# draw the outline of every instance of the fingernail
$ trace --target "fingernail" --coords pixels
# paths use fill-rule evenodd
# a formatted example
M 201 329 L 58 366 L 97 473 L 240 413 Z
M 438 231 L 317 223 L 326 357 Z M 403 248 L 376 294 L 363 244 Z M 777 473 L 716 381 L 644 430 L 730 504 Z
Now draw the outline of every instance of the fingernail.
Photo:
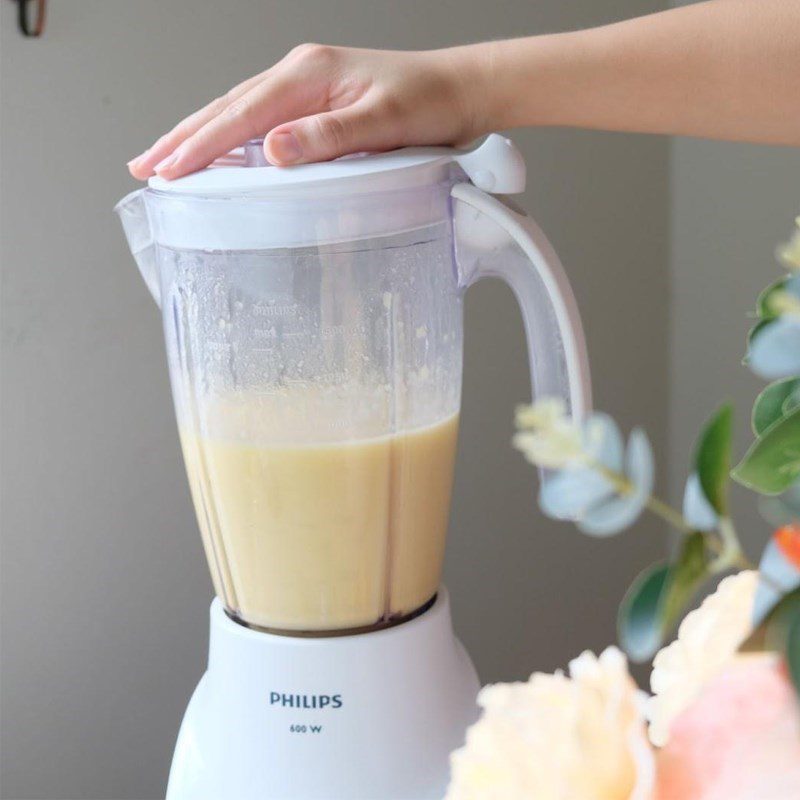
M 139 155 L 127 162 L 127 166 L 133 165 L 137 163 L 146 157 L 149 154 L 150 150 L 149 148 L 144 151 Z
M 174 152 L 161 161 L 155 165 L 154 170 L 157 174 L 168 169 L 174 165 L 177 161 L 180 155 L 178 152 Z
M 282 132 L 270 137 L 269 142 L 270 151 L 277 161 L 283 164 L 288 164 L 296 162 L 301 158 L 303 153 L 302 148 L 298 140 L 294 134 L 290 132 Z

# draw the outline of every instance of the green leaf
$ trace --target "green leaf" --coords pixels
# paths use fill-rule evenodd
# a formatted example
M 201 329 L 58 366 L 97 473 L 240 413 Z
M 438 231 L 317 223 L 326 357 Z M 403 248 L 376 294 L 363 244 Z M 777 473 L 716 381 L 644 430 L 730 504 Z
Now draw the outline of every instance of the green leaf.
M 766 287 L 758 296 L 756 313 L 759 319 L 764 321 L 773 319 L 777 316 L 771 308 L 771 303 L 772 295 L 778 291 L 783 290 L 790 276 L 784 276 Z
M 787 489 L 800 475 L 800 407 L 796 407 L 786 415 L 780 418 L 762 433 L 732 473 L 735 480 L 747 487 L 762 494 L 777 495 Z
M 788 637 L 791 626 L 796 618 L 800 618 L 800 587 L 784 595 L 769 612 L 766 617 L 751 634 L 740 648 L 745 651 L 757 651 L 782 652 L 786 650 Z
M 705 496 L 718 515 L 725 516 L 727 509 L 727 490 L 730 468 L 733 410 L 731 404 L 725 404 L 719 408 L 715 414 L 707 423 L 700 435 L 695 456 L 695 467 Z
M 800 617 L 800 589 L 795 589 L 782 597 L 769 614 L 763 624 L 764 628 L 764 649 L 772 651 L 782 651 L 786 649 L 786 644 L 794 621 Z
M 800 406 L 800 379 L 799 377 L 797 385 L 791 393 L 785 398 L 782 408 L 782 412 L 784 416 L 786 415 L 796 408 Z
M 786 638 L 786 658 L 789 671 L 792 681 L 798 696 L 800 696 L 800 614 L 796 614 L 789 628 L 788 634 Z
M 665 590 L 661 612 L 661 621 L 662 631 L 665 636 L 672 630 L 701 585 L 709 577 L 708 562 L 706 554 L 706 543 L 703 533 L 695 532 L 685 538 L 677 560 L 670 569 L 670 578 Z
M 752 425 L 755 435 L 759 436 L 769 427 L 791 410 L 797 403 L 796 393 L 800 386 L 800 378 L 787 378 L 773 383 L 768 386 L 760 393 L 755 402 L 752 415 Z M 785 408 L 788 402 L 789 407 Z
M 623 649 L 634 662 L 642 662 L 648 660 L 659 648 L 663 638 L 659 618 L 664 590 L 669 579 L 669 563 L 661 563 L 650 566 L 638 575 L 628 590 L 620 605 L 617 622 L 619 640 Z
M 709 576 L 706 543 L 703 534 L 696 532 L 686 537 L 675 563 L 658 563 L 646 569 L 636 578 L 623 599 L 618 614 L 618 636 L 621 645 L 634 663 L 651 659 L 671 632 L 701 585 Z

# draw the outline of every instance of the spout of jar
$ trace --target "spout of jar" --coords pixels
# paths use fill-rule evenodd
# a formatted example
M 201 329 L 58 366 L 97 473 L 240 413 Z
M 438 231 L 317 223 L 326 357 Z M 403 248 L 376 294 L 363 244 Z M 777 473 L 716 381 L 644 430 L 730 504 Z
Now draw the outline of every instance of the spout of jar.
M 144 200 L 144 190 L 137 190 L 125 196 L 115 205 L 114 210 L 119 217 L 131 252 L 147 287 L 157 304 L 160 305 L 160 291 L 154 241 L 150 224 Z

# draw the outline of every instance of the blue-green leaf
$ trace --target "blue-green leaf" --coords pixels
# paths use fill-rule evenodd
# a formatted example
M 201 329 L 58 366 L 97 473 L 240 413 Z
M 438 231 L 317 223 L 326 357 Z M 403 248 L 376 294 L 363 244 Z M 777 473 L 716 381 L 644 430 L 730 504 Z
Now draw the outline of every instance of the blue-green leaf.
M 715 531 L 719 523 L 719 517 L 707 499 L 700 485 L 699 479 L 696 473 L 692 473 L 687 480 L 684 492 L 682 511 L 684 520 L 688 526 L 697 531 Z
M 762 517 L 772 526 L 776 528 L 792 523 L 800 523 L 800 482 L 795 482 L 784 492 L 777 496 L 762 496 L 758 498 L 758 510 Z
M 747 353 L 749 353 L 754 340 L 762 330 L 773 321 L 770 319 L 761 319 L 748 331 L 747 338 Z M 743 360 L 743 364 L 747 364 L 748 359 L 746 354 Z
M 589 508 L 583 518 L 577 521 L 578 528 L 583 532 L 593 536 L 610 536 L 633 524 L 642 512 L 652 492 L 655 474 L 654 462 L 651 445 L 645 433 L 639 429 L 634 429 L 631 433 L 624 455 L 625 459 L 624 472 L 633 488 L 630 492 L 617 495 L 601 501 Z
M 634 581 L 621 603 L 618 615 L 618 637 L 622 646 L 633 662 L 642 662 L 651 658 L 661 646 L 676 624 L 702 584 L 709 576 L 705 537 L 700 532 L 686 537 L 675 563 L 658 563 L 643 571 Z
M 800 567 L 791 556 L 792 548 L 800 534 L 794 524 L 778 529 L 770 539 L 762 554 L 759 564 L 759 580 L 753 604 L 752 620 L 755 625 L 760 624 L 784 598 L 800 588 Z M 800 604 L 796 610 L 800 614 Z
M 634 662 L 643 662 L 652 657 L 659 648 L 663 639 L 660 621 L 660 614 L 664 591 L 669 579 L 669 563 L 654 564 L 642 572 L 634 581 L 624 597 L 619 609 L 617 622 L 619 643 L 623 649 Z
M 767 380 L 775 380 L 800 375 L 800 318 L 787 313 L 771 321 L 751 339 L 746 359 L 747 366 L 757 375 Z

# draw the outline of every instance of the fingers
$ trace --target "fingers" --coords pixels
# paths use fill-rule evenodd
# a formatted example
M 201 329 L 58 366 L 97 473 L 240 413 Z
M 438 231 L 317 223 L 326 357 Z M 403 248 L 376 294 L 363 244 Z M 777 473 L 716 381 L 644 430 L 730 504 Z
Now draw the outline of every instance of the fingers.
M 153 175 L 155 166 L 167 157 L 190 136 L 192 135 L 238 100 L 264 79 L 266 73 L 261 73 L 241 83 L 228 92 L 187 117 L 166 134 L 158 139 L 149 149 L 128 163 L 129 170 L 133 177 L 143 180 Z
M 320 110 L 327 101 L 326 84 L 321 80 L 300 80 L 294 71 L 281 71 L 266 79 L 227 107 L 181 143 L 166 159 L 155 165 L 154 169 L 159 176 L 169 179 L 173 179 L 205 167 L 215 159 L 248 140 L 264 134 L 276 125 L 303 114 Z
M 394 125 L 388 111 L 380 112 L 366 100 L 347 107 L 302 118 L 278 126 L 270 131 L 264 142 L 265 155 L 271 163 L 282 166 L 293 164 L 326 161 L 343 155 L 366 150 L 374 151 L 387 149 L 400 145 L 402 136 L 400 126 Z
M 142 180 L 155 173 L 167 179 L 173 179 L 205 167 L 215 159 L 248 140 L 272 131 L 264 145 L 267 158 L 277 165 L 325 160 L 362 149 L 386 149 L 400 143 L 403 126 L 391 112 L 391 105 L 380 101 L 374 93 L 369 103 L 365 93 L 373 80 L 369 72 L 347 73 L 348 51 L 321 45 L 302 45 L 292 51 L 280 62 L 266 72 L 239 85 L 226 95 L 186 118 L 143 154 L 128 164 L 131 174 Z M 359 58 L 367 59 L 369 55 L 359 52 Z

